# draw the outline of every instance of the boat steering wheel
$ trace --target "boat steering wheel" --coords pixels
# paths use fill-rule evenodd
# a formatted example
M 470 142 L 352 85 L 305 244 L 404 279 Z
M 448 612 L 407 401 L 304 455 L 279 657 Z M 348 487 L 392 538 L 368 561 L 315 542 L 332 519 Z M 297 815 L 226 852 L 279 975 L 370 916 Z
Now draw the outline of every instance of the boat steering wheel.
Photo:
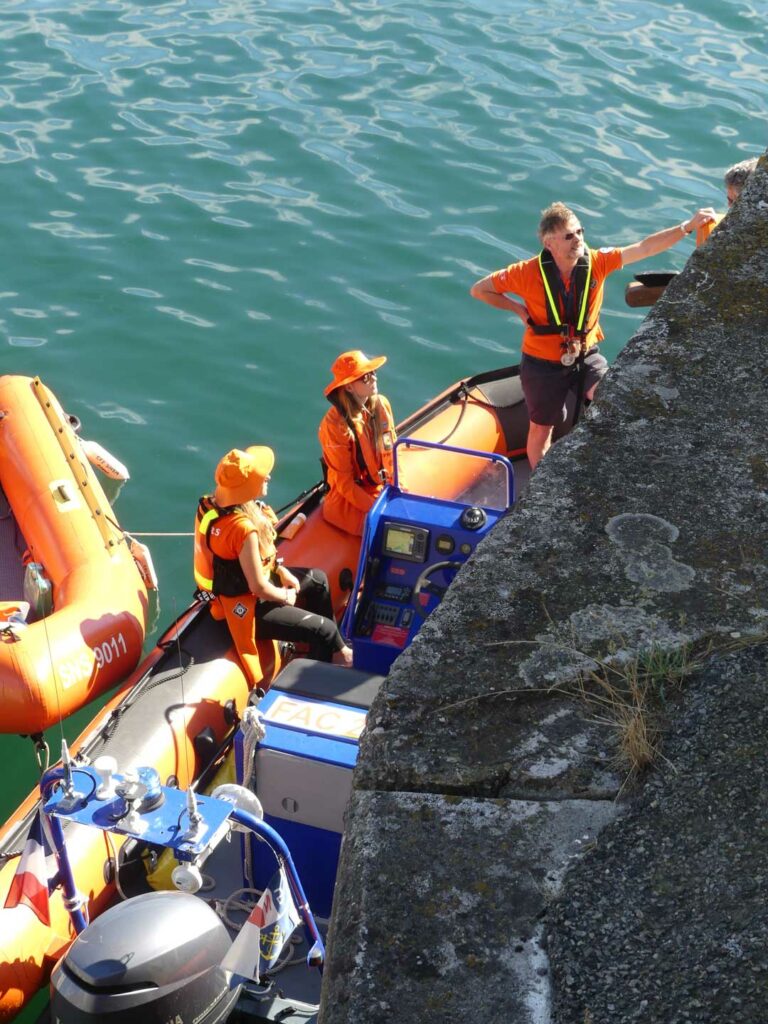
M 434 573 L 441 570 L 452 570 L 457 571 L 464 563 L 453 561 L 444 561 L 435 562 L 425 568 L 418 577 L 413 588 L 411 603 L 416 613 L 423 619 L 427 617 L 428 613 L 418 598 L 423 590 L 442 599 L 448 587 L 449 583 L 442 587 L 429 582 L 429 577 Z

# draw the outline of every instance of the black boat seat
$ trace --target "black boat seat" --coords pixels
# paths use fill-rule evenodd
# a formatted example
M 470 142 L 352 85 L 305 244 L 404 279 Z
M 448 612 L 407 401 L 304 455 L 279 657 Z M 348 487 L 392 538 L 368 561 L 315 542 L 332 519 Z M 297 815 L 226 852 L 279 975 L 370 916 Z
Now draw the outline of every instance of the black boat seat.
M 272 690 L 315 699 L 345 704 L 368 711 L 384 679 L 382 675 L 309 659 L 298 658 L 292 661 L 280 672 L 273 685 Z

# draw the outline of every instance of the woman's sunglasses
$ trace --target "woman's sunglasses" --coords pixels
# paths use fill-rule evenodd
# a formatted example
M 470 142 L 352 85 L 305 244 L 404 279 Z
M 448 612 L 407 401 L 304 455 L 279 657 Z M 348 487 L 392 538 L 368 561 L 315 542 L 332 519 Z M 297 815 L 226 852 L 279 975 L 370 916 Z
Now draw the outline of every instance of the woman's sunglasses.
M 377 371 L 370 371 L 362 375 L 358 380 L 364 384 L 368 384 L 377 377 Z

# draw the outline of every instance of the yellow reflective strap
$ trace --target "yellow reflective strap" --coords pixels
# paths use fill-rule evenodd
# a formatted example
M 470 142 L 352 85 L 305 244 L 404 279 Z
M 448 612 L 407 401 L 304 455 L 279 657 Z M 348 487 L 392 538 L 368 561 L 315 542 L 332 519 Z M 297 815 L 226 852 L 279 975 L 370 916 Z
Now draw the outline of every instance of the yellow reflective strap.
M 583 290 L 581 306 L 579 313 L 578 322 L 576 328 L 577 332 L 581 332 L 584 322 L 588 305 L 588 299 L 591 280 L 591 257 L 587 249 L 587 259 L 588 267 L 586 281 Z
M 211 508 L 200 518 L 197 529 L 203 537 L 207 546 L 207 535 L 209 526 L 212 521 L 220 516 L 220 511 L 216 508 Z M 198 570 L 196 566 L 193 567 L 195 581 L 198 587 L 203 590 L 212 591 L 213 585 L 213 580 L 202 575 Z
M 198 587 L 204 590 L 212 591 L 213 584 L 213 580 L 205 577 L 196 571 L 194 571 L 194 577 Z
M 549 287 L 546 274 L 543 267 L 542 260 L 540 251 L 538 258 L 540 272 L 549 306 L 557 326 L 562 326 L 557 305 L 554 300 Z
M 219 516 L 219 509 L 210 509 L 200 520 L 198 530 L 200 533 L 207 534 L 208 527 L 211 521 Z

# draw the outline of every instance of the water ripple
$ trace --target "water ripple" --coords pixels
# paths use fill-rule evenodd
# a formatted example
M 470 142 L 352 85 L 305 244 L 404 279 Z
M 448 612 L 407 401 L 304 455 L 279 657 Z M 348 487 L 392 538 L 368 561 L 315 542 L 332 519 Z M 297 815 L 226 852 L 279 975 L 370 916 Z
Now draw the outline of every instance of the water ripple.
M 535 250 L 539 211 L 559 197 L 579 211 L 592 244 L 626 244 L 677 221 L 701 204 L 723 207 L 722 172 L 730 163 L 764 149 L 768 101 L 767 11 L 752 0 L 725 0 L 721 4 L 648 0 L 572 0 L 568 7 L 518 0 L 209 0 L 7 0 L 0 11 L 0 155 L 7 201 L 6 247 L 20 258 L 5 261 L 0 320 L 11 370 L 66 369 L 103 421 L 152 428 L 179 465 L 146 468 L 181 495 L 218 445 L 248 442 L 239 433 L 283 431 L 275 440 L 297 474 L 325 404 L 318 381 L 347 340 L 390 356 L 384 376 L 403 413 L 460 374 L 517 357 L 520 324 L 471 300 L 467 292 L 474 278 Z M 621 306 L 625 274 L 616 274 L 606 292 L 607 354 L 617 353 L 640 318 Z M 272 396 L 289 379 L 300 408 L 299 423 L 276 428 Z M 197 379 L 225 403 L 197 427 L 188 409 Z M 663 256 L 663 267 L 681 268 L 691 246 L 682 244 Z M 117 380 L 122 391 L 115 409 L 100 403 Z M 31 322 L 45 329 L 45 337 L 32 337 Z

